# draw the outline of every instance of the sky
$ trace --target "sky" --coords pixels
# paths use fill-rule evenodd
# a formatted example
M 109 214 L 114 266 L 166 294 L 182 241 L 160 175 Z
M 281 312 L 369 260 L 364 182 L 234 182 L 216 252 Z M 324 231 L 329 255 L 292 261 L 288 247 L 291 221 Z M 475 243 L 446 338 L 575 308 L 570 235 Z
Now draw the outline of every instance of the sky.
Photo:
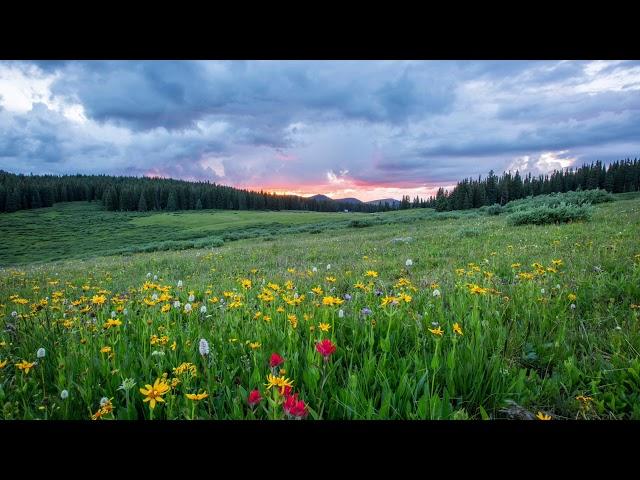
M 464 178 L 511 170 L 539 174 L 584 163 L 640 157 L 640 62 L 636 61 L 0 61 L 0 170 L 29 174 L 99 174 L 152 176 L 209 181 L 238 187 L 307 196 L 322 193 L 334 198 L 355 197 L 366 200 L 434 195 L 439 187 L 449 188 Z

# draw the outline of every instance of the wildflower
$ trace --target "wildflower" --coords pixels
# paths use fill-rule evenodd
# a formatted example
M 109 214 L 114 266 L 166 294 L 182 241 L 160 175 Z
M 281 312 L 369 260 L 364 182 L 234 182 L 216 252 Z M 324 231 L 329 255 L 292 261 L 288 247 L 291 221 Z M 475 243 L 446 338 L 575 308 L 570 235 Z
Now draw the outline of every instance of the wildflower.
M 12 311 L 11 314 L 12 317 L 15 318 L 16 318 L 18 314 L 17 311 Z
M 460 335 L 464 335 L 463 334 L 460 324 L 456 322 L 453 326 L 453 330 L 456 334 Z
M 164 356 L 165 354 L 165 352 L 163 351 L 154 350 L 151 354 L 153 356 Z
M 68 398 L 69 394 L 69 392 L 65 389 L 61 391 L 60 396 L 62 400 L 64 400 Z
M 161 307 L 161 312 L 164 313 L 168 312 L 171 309 L 170 304 L 167 303 Z
M 314 293 L 318 295 L 322 295 L 323 293 L 322 287 L 318 286 L 311 289 L 313 293 Z
M 193 401 L 199 401 L 204 399 L 208 397 L 209 396 L 207 392 L 205 390 L 205 392 L 197 394 L 185 394 L 186 398 Z
M 122 325 L 122 321 L 118 319 L 113 319 L 111 318 L 107 320 L 107 322 L 102 326 L 106 329 L 109 329 L 113 327 L 116 327 Z
M 44 358 L 46 354 L 46 352 L 44 348 L 39 348 L 37 351 L 37 355 L 36 353 L 37 358 Z
M 112 350 L 110 346 L 105 346 L 101 348 L 100 352 L 103 353 L 111 353 Z
M 283 404 L 283 408 L 285 412 L 288 415 L 297 419 L 305 418 L 308 414 L 308 409 L 304 401 L 297 399 L 298 395 L 297 393 L 293 395 L 287 395 L 284 403 Z
M 570 303 L 570 306 L 571 310 L 575 310 L 576 306 L 576 305 L 572 303 L 571 305 Z
M 106 300 L 106 297 L 103 295 L 94 295 L 91 300 L 93 304 L 100 305 L 104 304 Z
M 444 333 L 440 326 L 436 327 L 438 328 L 430 329 L 428 329 L 430 332 L 436 336 L 443 336 L 443 332 Z
M 148 272 L 146 275 L 147 278 L 150 278 L 152 274 L 151 272 Z
M 177 287 L 180 288 L 184 287 L 183 286 L 183 281 L 181 280 L 180 279 L 177 283 Z
M 440 290 L 438 290 L 437 288 L 433 290 L 432 295 L 434 297 L 440 297 L 441 293 Z
M 155 282 L 158 278 L 158 276 L 156 275 L 155 276 L 154 274 L 153 279 Z
M 8 359 L 3 360 L 5 361 L 0 361 L 0 369 L 6 368 L 4 367 L 7 365 L 8 361 Z
M 201 314 L 205 314 L 207 311 L 207 307 L 204 305 L 203 304 L 200 308 L 200 312 Z
M 573 302 L 574 301 L 578 298 L 577 297 L 575 294 L 571 293 L 567 295 L 568 300 L 569 300 Z
M 345 294 L 343 298 L 345 299 L 343 300 L 350 301 L 352 298 L 353 297 L 349 294 Z
M 15 364 L 18 369 L 23 370 L 25 374 L 28 374 L 31 368 L 33 368 L 36 364 L 36 362 L 31 362 L 31 363 L 24 360 L 22 362 Z
M 320 323 L 318 326 L 321 331 L 324 332 L 328 332 L 331 327 L 331 325 L 327 323 Z
M 253 389 L 249 394 L 247 402 L 252 407 L 260 403 L 262 399 L 261 395 L 258 389 Z
M 337 305 L 341 305 L 345 301 L 337 297 L 327 296 L 325 296 L 322 301 L 323 305 L 333 306 Z
M 245 289 L 249 289 L 252 287 L 252 283 L 251 280 L 247 279 L 243 279 L 241 282 L 242 287 Z
M 134 387 L 136 383 L 134 379 L 132 378 L 128 378 L 123 380 L 122 384 L 118 387 L 118 390 L 123 390 L 127 391 Z
M 344 318 L 344 312 L 341 308 L 338 312 L 338 317 L 340 318 Z
M 272 353 L 271 357 L 270 358 L 270 367 L 272 368 L 277 367 L 283 363 L 284 359 L 277 353 Z
M 539 411 L 536 416 L 539 420 L 551 420 L 552 417 L 540 411 Z
M 201 356 L 209 355 L 209 345 L 206 339 L 202 338 L 199 342 L 199 352 Z
M 188 298 L 189 303 L 190 302 L 194 302 L 195 298 L 196 297 L 192 294 L 190 294 Z
M 413 261 L 411 259 L 407 259 L 405 263 L 406 267 L 409 267 L 413 265 Z
M 150 402 L 150 408 L 154 409 L 158 401 L 164 403 L 165 401 L 162 397 L 162 395 L 165 395 L 170 389 L 169 385 L 163 379 L 157 378 L 153 386 L 149 384 L 145 385 L 145 388 L 140 388 L 139 390 L 141 394 L 145 396 L 144 402 Z
M 329 356 L 333 354 L 336 350 L 336 345 L 332 343 L 330 339 L 324 339 L 316 344 L 316 350 L 323 356 L 325 360 L 328 360 Z
M 103 407 L 109 403 L 110 403 L 110 399 L 107 397 L 102 397 L 99 403 L 101 407 Z
M 190 313 L 192 310 L 192 305 L 190 303 L 186 303 L 184 306 L 184 309 L 185 313 Z
M 261 343 L 259 342 L 251 342 L 253 343 L 249 343 L 249 347 L 253 350 L 259 349 L 261 347 Z
M 365 276 L 370 277 L 371 277 L 375 278 L 379 276 L 378 272 L 371 270 L 370 270 L 365 273 Z
M 326 269 L 326 270 L 330 270 L 331 268 L 331 264 L 327 264 Z
M 174 301 L 173 306 L 175 309 L 179 309 L 181 305 L 180 301 L 176 301 L 178 300 Z
M 372 312 L 372 310 L 367 307 L 365 307 L 361 309 L 361 314 L 366 316 L 371 314 Z
M 287 318 L 291 325 L 294 329 L 297 328 L 298 322 L 297 316 L 294 314 L 289 314 L 288 313 Z
M 285 387 L 293 387 L 293 381 L 287 378 L 283 375 L 279 377 L 275 376 L 276 375 L 268 374 L 267 379 L 268 383 L 264 385 L 269 389 L 272 387 L 279 387 L 281 390 L 281 395 L 284 391 Z

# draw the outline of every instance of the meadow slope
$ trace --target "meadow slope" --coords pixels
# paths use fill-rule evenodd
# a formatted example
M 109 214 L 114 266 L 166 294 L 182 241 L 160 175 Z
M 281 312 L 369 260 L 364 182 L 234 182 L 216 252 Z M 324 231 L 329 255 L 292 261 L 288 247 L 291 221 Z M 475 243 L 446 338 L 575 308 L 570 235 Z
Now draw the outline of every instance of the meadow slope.
M 64 418 L 83 419 L 183 418 L 442 419 L 491 418 L 640 418 L 640 198 L 626 194 L 614 202 L 595 206 L 592 221 L 540 226 L 508 226 L 503 215 L 490 217 L 476 213 L 436 215 L 433 211 L 383 213 L 392 223 L 352 229 L 351 218 L 330 229 L 333 214 L 318 214 L 319 233 L 266 234 L 205 249 L 144 253 L 33 264 L 3 269 L 0 274 L 0 419 Z M 106 213 L 96 225 L 106 246 L 98 248 L 92 235 L 68 235 L 59 248 L 55 237 L 29 244 L 29 232 L 45 228 L 30 217 L 18 230 L 0 216 L 3 238 L 1 256 L 5 265 L 75 255 L 74 248 L 88 257 L 130 243 L 174 235 L 200 238 L 222 230 L 197 218 L 164 215 L 123 214 L 127 224 Z M 295 213 L 275 213 L 283 224 L 295 223 Z M 278 353 L 285 362 L 270 368 L 271 354 Z M 12 215 L 49 215 L 53 213 L 21 212 Z M 239 228 L 254 228 L 250 221 Z

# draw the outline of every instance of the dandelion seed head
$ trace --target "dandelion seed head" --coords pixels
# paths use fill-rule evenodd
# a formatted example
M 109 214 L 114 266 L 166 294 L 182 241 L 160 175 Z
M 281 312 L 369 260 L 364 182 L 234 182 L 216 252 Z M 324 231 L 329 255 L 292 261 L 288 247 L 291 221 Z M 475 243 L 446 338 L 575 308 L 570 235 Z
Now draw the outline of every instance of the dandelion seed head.
M 44 358 L 46 354 L 46 350 L 42 347 L 37 350 L 37 358 Z
M 66 390 L 62 390 L 60 394 L 61 399 L 64 400 L 68 398 L 69 394 L 69 392 L 65 389 Z

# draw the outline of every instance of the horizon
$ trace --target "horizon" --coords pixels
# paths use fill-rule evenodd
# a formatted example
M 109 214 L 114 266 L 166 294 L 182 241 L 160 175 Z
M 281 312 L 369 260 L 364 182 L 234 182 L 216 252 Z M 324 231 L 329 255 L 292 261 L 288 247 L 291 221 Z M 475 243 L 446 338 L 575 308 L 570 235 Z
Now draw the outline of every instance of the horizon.
M 601 160 L 605 165 L 619 159 L 637 157 L 640 147 L 640 61 L 58 61 L 0 61 L 0 169 L 17 173 L 123 175 L 171 178 L 190 181 L 209 181 L 238 188 L 307 197 L 320 193 L 334 199 L 353 197 L 365 201 L 435 196 L 439 187 L 450 189 L 463 179 L 512 170 L 537 175 Z

